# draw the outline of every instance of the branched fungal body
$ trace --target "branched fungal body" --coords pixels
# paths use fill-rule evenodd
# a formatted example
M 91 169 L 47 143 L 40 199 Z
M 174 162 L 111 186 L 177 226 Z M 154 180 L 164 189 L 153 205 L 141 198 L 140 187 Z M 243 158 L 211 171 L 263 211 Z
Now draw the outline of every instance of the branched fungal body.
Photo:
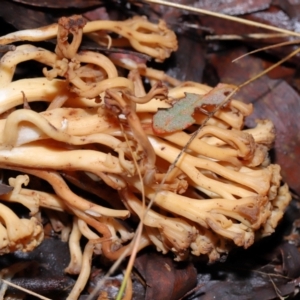
M 222 84 L 214 89 L 192 81 L 182 83 L 144 65 L 132 64 L 129 60 L 113 61 L 99 53 L 78 50 L 83 34 L 87 33 L 96 41 L 103 42 L 97 33 L 101 29 L 117 34 L 136 50 L 162 61 L 178 48 L 175 34 L 162 22 L 153 25 L 144 18 L 137 17 L 126 21 L 101 21 L 87 22 L 80 16 L 61 19 L 57 24 L 42 28 L 16 32 L 0 38 L 0 44 L 26 41 L 5 54 L 0 61 L 0 112 L 6 115 L 0 121 L 0 161 L 3 169 L 12 169 L 27 175 L 8 180 L 14 191 L 1 196 L 0 241 L 0 254 L 17 250 L 30 251 L 43 240 L 43 231 L 37 214 L 42 209 L 64 212 L 73 215 L 73 223 L 64 228 L 56 215 L 48 212 L 51 223 L 69 241 L 71 260 L 66 272 L 80 275 L 69 299 L 77 299 L 88 278 L 87 269 L 82 268 L 83 263 L 89 263 L 93 254 L 101 254 L 114 261 L 123 253 L 131 254 L 134 234 L 120 220 L 132 216 L 143 221 L 144 228 L 138 249 L 151 245 L 163 253 L 173 252 L 177 260 L 183 260 L 189 255 L 208 255 L 210 263 L 216 261 L 235 245 L 246 248 L 253 244 L 256 237 L 269 235 L 274 231 L 291 199 L 287 185 L 281 183 L 280 166 L 271 164 L 268 154 L 275 137 L 273 124 L 267 120 L 258 121 L 256 128 L 243 130 L 244 119 L 253 112 L 253 106 L 231 99 L 213 114 L 214 109 L 224 101 L 233 87 Z M 104 201 L 109 202 L 109 206 L 92 202 L 73 193 L 64 179 L 69 173 L 78 185 L 84 175 Z M 44 78 L 12 80 L 18 64 L 27 60 L 35 60 L 44 64 Z M 37 176 L 52 185 L 55 194 L 21 187 L 28 184 L 28 175 Z M 21 203 L 31 211 L 32 219 L 21 219 L 4 204 L 7 200 Z M 41 112 L 25 109 L 14 109 L 24 101 L 22 91 L 29 103 L 42 100 L 49 104 L 48 109 Z M 55 52 L 29 45 L 28 41 L 42 41 L 56 36 L 58 41 Z M 128 77 L 119 76 L 116 64 L 130 71 Z M 147 92 L 143 85 L 144 76 L 154 85 Z M 80 246 L 81 235 L 89 240 L 83 252 Z M 112 196 L 123 202 L 117 209 Z M 154 204 L 146 211 L 143 201 Z M 181 151 L 190 140 L 194 136 L 186 151 Z M 67 41 L 72 34 L 72 43 Z

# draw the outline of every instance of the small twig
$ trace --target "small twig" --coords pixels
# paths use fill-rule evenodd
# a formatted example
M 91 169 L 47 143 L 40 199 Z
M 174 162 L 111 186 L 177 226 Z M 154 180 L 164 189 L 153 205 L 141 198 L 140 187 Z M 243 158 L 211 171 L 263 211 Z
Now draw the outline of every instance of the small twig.
M 269 279 L 273 286 L 276 294 L 279 299 L 282 300 L 284 300 L 289 296 L 285 297 L 281 296 L 281 292 L 277 286 L 276 285 L 272 278 L 269 276 Z
M 285 29 L 281 28 L 278 28 L 274 26 L 261 23 L 249 20 L 243 19 L 238 17 L 226 15 L 221 13 L 210 11 L 203 9 L 180 4 L 167 1 L 157 0 L 142 0 L 142 2 L 159 4 L 192 12 L 200 14 L 203 14 L 228 20 L 240 23 L 247 25 L 265 29 L 269 30 L 286 34 L 292 36 L 296 36 L 300 37 L 300 33 Z
M 22 287 L 12 283 L 11 282 L 4 279 L 1 279 L 4 283 L 12 287 L 27 293 L 28 294 L 32 295 L 40 299 L 45 300 L 51 300 L 51 299 L 38 294 Z
M 205 285 L 203 284 L 198 284 L 198 285 L 185 294 L 184 296 L 179 299 L 180 300 L 182 300 L 191 295 Z

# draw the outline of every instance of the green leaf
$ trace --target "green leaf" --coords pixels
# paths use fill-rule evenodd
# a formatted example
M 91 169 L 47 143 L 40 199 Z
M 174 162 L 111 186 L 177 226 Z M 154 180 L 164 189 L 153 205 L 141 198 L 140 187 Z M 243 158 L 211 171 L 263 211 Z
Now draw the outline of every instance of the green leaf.
M 215 107 L 220 104 L 226 99 L 227 95 L 233 91 L 235 87 L 230 85 L 224 84 L 219 84 L 219 85 L 206 94 L 202 95 L 187 93 L 185 98 L 181 99 L 174 104 L 171 108 L 165 109 L 159 109 L 153 117 L 153 129 L 155 133 L 160 134 L 169 133 L 181 130 L 183 130 L 192 125 L 195 121 L 193 117 L 196 109 L 203 108 Z
M 195 120 L 192 116 L 194 112 L 195 108 L 195 104 L 201 96 L 194 94 L 186 94 L 186 97 L 180 100 L 174 104 L 174 106 L 168 109 L 159 109 L 157 113 L 153 117 L 153 128 L 156 133 L 167 133 L 177 131 L 187 127 L 193 124 Z

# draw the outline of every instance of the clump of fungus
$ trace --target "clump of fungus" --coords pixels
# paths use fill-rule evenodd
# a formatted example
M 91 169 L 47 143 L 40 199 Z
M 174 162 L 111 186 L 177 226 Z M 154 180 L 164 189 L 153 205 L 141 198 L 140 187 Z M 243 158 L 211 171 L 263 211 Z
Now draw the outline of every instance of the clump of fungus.
M 41 223 L 34 216 L 29 219 L 23 218 L 19 218 L 13 211 L 4 204 L 0 203 L 1 215 L 0 232 L 1 230 L 0 237 L 1 241 L 0 244 L 0 254 L 3 254 L 13 252 L 19 250 L 26 252 L 31 251 L 40 244 L 43 239 L 44 235 L 43 229 Z
M 27 44 L 17 46 L 15 50 L 5 54 L 0 60 L 0 113 L 11 111 L 5 118 L 0 120 L 0 161 L 3 169 L 13 169 L 25 174 L 37 176 L 51 184 L 55 194 L 22 188 L 18 177 L 8 182 L 15 190 L 0 197 L 4 201 L 17 201 L 27 207 L 33 216 L 41 207 L 74 215 L 69 241 L 72 261 L 65 271 L 74 274 L 81 274 L 72 295 L 72 300 L 77 298 L 88 277 L 82 265 L 84 261 L 89 261 L 93 251 L 115 261 L 126 249 L 131 249 L 133 234 L 120 220 L 128 218 L 132 214 L 143 220 L 144 227 L 139 248 L 154 245 L 158 251 L 174 253 L 177 260 L 181 260 L 190 255 L 208 255 L 210 262 L 214 262 L 231 249 L 234 245 L 247 248 L 254 243 L 256 236 L 266 236 L 274 231 L 291 199 L 287 184 L 281 184 L 280 167 L 271 163 L 268 154 L 275 137 L 274 126 L 269 120 L 259 120 L 253 129 L 243 129 L 244 119 L 252 113 L 253 106 L 231 99 L 224 102 L 234 87 L 227 85 L 220 85 L 215 88 L 192 82 L 179 82 L 160 72 L 134 62 L 129 58 L 111 60 L 103 54 L 78 50 L 83 34 L 87 33 L 97 42 L 104 43 L 97 31 L 102 30 L 117 33 L 121 41 L 161 62 L 177 49 L 176 35 L 161 21 L 157 26 L 140 17 L 125 21 L 100 21 L 86 22 L 80 15 L 68 18 L 63 18 L 56 24 L 41 28 L 15 32 L 0 38 L 0 45 L 20 41 L 40 41 L 57 37 L 57 45 L 54 52 Z M 1 204 L 1 254 L 17 250 L 29 251 L 39 244 L 43 237 L 42 227 L 34 216 L 30 220 L 19 219 L 5 204 Z M 125 208 L 115 209 L 91 202 L 72 192 L 62 175 L 85 173 L 97 186 L 115 189 Z M 17 64 L 27 60 L 36 60 L 46 65 L 43 71 L 45 77 L 12 81 Z M 13 109 L 24 102 L 24 94 L 28 103 L 41 100 L 49 103 L 48 109 L 41 112 L 25 109 Z M 142 83 L 142 75 L 150 80 L 152 87 L 147 93 Z M 82 235 L 89 240 L 83 254 L 79 244 Z M 129 70 L 128 77 L 120 77 L 116 65 Z M 143 197 L 154 205 L 145 212 Z M 105 200 L 115 206 L 107 193 L 99 191 Z M 23 177 L 22 184 L 28 184 L 28 177 Z M 72 42 L 68 43 L 68 35 L 72 35 Z

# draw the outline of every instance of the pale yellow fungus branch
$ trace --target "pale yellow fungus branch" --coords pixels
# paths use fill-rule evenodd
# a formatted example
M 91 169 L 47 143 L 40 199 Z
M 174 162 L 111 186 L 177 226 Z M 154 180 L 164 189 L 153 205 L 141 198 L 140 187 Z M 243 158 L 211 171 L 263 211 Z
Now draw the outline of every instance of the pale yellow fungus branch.
M 69 246 L 70 256 L 71 258 L 69 264 L 65 269 L 65 272 L 71 274 L 79 274 L 82 268 L 82 266 L 87 267 L 83 265 L 83 257 L 80 244 L 81 236 L 81 232 L 78 225 L 78 220 L 76 216 L 73 217 L 73 221 L 72 230 L 69 239 Z

